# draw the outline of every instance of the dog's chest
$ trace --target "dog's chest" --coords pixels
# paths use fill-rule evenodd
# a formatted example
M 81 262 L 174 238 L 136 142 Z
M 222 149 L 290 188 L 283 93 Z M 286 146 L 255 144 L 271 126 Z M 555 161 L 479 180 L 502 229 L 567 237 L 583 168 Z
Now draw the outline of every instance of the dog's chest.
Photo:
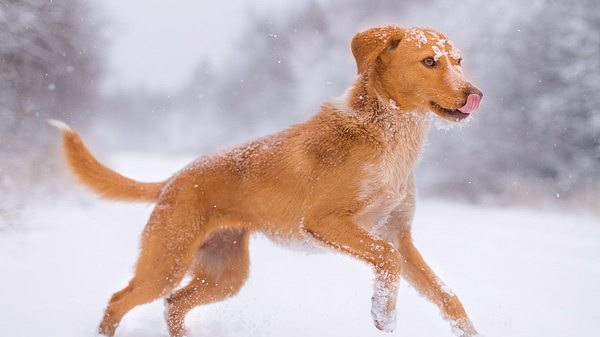
M 363 168 L 363 176 L 361 181 L 357 200 L 363 204 L 362 210 L 357 213 L 355 220 L 365 229 L 371 233 L 379 236 L 388 229 L 387 224 L 391 213 L 407 202 L 409 183 L 412 179 L 414 166 L 431 121 L 429 114 L 405 114 L 396 124 L 396 132 L 390 137 L 387 148 L 383 149 L 382 154 L 366 163 Z
M 412 165 L 401 160 L 402 156 L 399 157 L 397 153 L 392 153 L 364 166 L 364 177 L 361 184 L 358 200 L 363 203 L 363 208 L 357 214 L 355 219 L 361 227 L 373 234 L 380 236 L 385 229 L 391 213 L 405 201 L 407 193 L 406 188 L 407 179 L 412 175 Z

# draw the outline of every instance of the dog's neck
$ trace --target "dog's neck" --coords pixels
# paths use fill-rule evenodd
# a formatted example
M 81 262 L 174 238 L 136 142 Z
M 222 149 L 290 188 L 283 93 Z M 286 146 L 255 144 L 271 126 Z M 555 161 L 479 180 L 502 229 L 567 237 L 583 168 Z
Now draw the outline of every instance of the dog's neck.
M 417 159 L 432 120 L 430 112 L 414 108 L 410 109 L 393 99 L 387 92 L 376 77 L 366 72 L 359 76 L 346 96 L 344 102 L 349 112 L 361 123 L 373 126 L 380 131 L 382 144 L 386 145 L 387 149 L 396 153 L 401 150 L 403 156 L 413 162 Z

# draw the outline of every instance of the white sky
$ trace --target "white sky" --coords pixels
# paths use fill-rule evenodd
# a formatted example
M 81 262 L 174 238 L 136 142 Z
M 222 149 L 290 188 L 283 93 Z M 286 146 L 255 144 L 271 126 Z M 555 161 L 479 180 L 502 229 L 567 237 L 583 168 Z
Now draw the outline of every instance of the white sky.
M 245 26 L 247 18 L 254 13 L 281 13 L 299 0 L 215 0 L 210 1 L 194 0 L 96 0 L 109 25 L 109 41 L 107 53 L 107 66 L 103 88 L 108 91 L 141 86 L 153 89 L 174 89 L 183 84 L 190 72 L 201 59 L 208 58 L 218 64 L 220 59 L 227 55 L 240 32 Z

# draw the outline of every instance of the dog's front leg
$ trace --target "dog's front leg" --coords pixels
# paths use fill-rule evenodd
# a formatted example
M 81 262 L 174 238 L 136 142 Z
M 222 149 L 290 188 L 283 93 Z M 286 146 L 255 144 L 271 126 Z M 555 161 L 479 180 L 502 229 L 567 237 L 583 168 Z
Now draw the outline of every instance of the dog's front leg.
M 397 249 L 390 243 L 372 236 L 358 225 L 350 217 L 338 216 L 331 216 L 313 221 L 305 221 L 304 229 L 318 240 L 336 249 L 368 263 L 373 266 L 376 274 L 375 289 L 372 299 L 372 314 L 375 326 L 382 331 L 392 332 L 395 327 L 396 314 L 395 307 L 398 283 L 400 279 L 401 267 L 400 255 Z
M 468 337 L 478 335 L 457 296 L 438 278 L 423 258 L 413 243 L 411 233 L 411 224 L 413 219 L 415 207 L 415 191 L 414 176 L 411 176 L 405 187 L 405 197 L 402 204 L 392 213 L 388 225 L 388 238 L 400 250 L 402 266 L 402 276 L 421 294 L 430 300 L 441 310 L 442 314 L 451 324 L 455 335 Z
M 399 249 L 402 256 L 402 276 L 418 291 L 438 306 L 444 316 L 451 324 L 454 332 L 457 336 L 464 337 L 470 337 L 477 336 L 477 332 L 465 311 L 462 304 L 458 298 L 435 274 L 427 264 L 413 243 L 410 233 L 406 232 L 400 239 L 399 244 Z

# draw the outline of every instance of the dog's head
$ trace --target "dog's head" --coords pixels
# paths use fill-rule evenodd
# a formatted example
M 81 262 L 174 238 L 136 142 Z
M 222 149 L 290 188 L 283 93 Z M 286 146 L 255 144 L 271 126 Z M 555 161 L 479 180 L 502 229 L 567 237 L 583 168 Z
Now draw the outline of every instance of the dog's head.
M 467 117 L 477 109 L 483 94 L 464 77 L 461 67 L 462 55 L 446 36 L 432 29 L 406 28 L 394 26 L 386 26 L 370 29 L 356 34 L 352 40 L 352 51 L 356 61 L 359 75 L 363 74 L 377 83 L 379 94 L 383 94 L 396 102 L 398 106 L 404 110 L 414 110 L 423 109 L 430 110 L 446 120 L 459 121 Z

